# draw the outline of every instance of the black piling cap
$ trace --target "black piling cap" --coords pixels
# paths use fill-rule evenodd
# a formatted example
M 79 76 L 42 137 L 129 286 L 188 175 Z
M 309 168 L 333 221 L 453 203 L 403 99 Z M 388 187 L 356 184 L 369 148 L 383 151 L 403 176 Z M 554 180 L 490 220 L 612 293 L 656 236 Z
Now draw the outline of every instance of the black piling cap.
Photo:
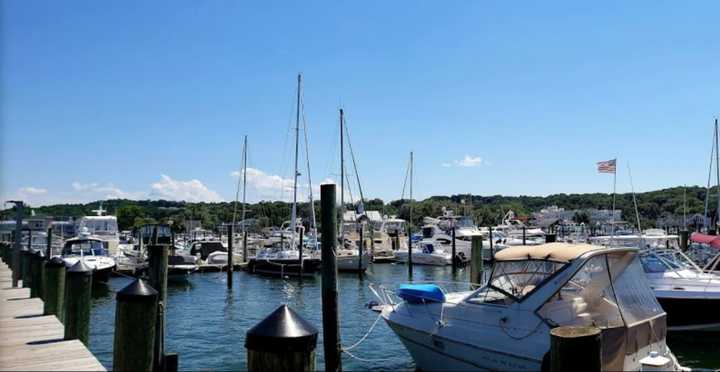
M 55 256 L 45 263 L 46 267 L 65 267 L 65 264 L 63 259 L 57 256 Z
M 316 346 L 318 330 L 315 327 L 286 305 L 281 305 L 267 317 L 248 331 L 246 334 L 245 347 L 251 350 L 277 353 L 288 352 L 305 352 L 314 350 Z
M 35 252 L 35 257 L 40 259 L 43 260 L 44 260 L 45 257 L 45 253 L 41 250 L 37 250 L 39 251 Z
M 34 252 L 30 250 L 29 250 L 25 247 L 23 247 L 20 252 L 23 255 L 28 255 L 26 256 L 34 255 Z
M 82 260 L 78 260 L 76 263 L 67 270 L 67 273 L 71 275 L 87 276 L 91 276 L 94 269 L 89 266 Z
M 117 291 L 116 299 L 126 301 L 157 301 L 158 297 L 158 292 L 153 288 L 145 281 L 141 279 L 136 279 L 136 280 L 118 292 Z

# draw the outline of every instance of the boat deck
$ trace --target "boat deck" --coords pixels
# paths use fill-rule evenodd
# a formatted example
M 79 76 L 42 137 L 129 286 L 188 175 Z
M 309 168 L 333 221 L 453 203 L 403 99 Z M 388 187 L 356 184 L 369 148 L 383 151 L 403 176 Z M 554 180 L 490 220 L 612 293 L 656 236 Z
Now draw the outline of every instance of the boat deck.
M 106 370 L 80 340 L 63 341 L 64 333 L 64 325 L 54 316 L 43 316 L 43 302 L 38 298 L 29 298 L 30 294 L 29 288 L 12 288 L 11 271 L 5 264 L 0 264 L 0 336 L 0 370 L 5 371 L 19 370 L 24 371 L 42 370 L 95 371 L 102 371 Z

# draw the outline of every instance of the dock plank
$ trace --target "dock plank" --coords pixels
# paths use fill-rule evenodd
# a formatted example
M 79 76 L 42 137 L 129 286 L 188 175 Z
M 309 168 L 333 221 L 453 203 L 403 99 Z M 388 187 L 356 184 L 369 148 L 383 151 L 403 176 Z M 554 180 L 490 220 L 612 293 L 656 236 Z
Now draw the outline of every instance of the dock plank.
M 102 371 L 106 370 L 80 340 L 63 340 L 64 334 L 64 326 L 56 317 L 43 315 L 43 302 L 37 298 L 29 298 L 29 288 L 11 288 L 11 282 L 9 278 L 10 271 L 5 264 L 0 264 L 0 312 L 0 358 L 0 371 L 43 371 L 47 370 L 64 371 Z

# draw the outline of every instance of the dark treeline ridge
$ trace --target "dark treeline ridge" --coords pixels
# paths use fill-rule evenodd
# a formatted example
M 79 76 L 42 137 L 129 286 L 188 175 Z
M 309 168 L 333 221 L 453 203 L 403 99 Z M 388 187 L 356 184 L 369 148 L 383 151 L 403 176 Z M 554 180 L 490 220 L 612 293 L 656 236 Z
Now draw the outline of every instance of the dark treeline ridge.
M 387 203 L 379 199 L 371 199 L 365 202 L 365 210 L 378 210 L 387 215 L 395 215 L 406 220 L 410 220 L 412 207 L 412 221 L 415 226 L 420 225 L 423 216 L 440 216 L 444 207 L 452 209 L 458 214 L 470 214 L 479 225 L 485 226 L 499 224 L 505 212 L 512 210 L 519 216 L 527 216 L 543 208 L 553 205 L 569 210 L 598 209 L 610 209 L 612 205 L 612 194 L 589 193 L 585 194 L 557 194 L 546 196 L 484 196 L 464 194 L 449 196 L 434 196 L 421 201 L 397 200 Z M 220 223 L 233 221 L 234 202 L 196 203 L 160 200 L 136 200 L 114 199 L 103 201 L 103 206 L 109 213 L 117 216 L 120 229 L 128 229 L 146 223 L 173 221 L 176 230 L 181 231 L 185 220 L 201 220 L 204 227 L 213 229 Z M 687 218 L 695 214 L 704 214 L 706 188 L 697 186 L 677 187 L 635 194 L 643 228 L 681 224 L 684 210 L 684 191 L 687 197 Z M 276 226 L 290 219 L 291 203 L 264 201 L 247 205 L 248 217 L 257 219 L 259 227 Z M 91 211 L 97 208 L 99 201 L 86 204 L 61 204 L 33 208 L 36 215 L 51 216 L 58 218 L 75 217 L 95 214 Z M 636 222 L 632 193 L 616 194 L 616 208 L 622 210 L 623 221 Z M 718 202 L 717 192 L 714 187 L 710 192 L 709 215 L 715 217 Z M 299 203 L 298 214 L 309 222 L 310 211 L 309 203 Z M 3 220 L 12 219 L 15 213 L 12 209 L 0 210 L 0 216 Z M 319 214 L 320 203 L 316 200 L 315 211 Z M 239 221 L 241 206 L 239 202 L 237 206 Z

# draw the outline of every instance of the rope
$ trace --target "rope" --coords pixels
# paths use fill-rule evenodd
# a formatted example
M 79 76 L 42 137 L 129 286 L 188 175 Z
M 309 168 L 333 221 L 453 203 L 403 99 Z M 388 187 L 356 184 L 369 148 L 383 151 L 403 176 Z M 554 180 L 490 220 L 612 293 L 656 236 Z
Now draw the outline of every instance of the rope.
M 369 359 L 361 358 L 353 354 L 346 350 L 341 350 L 345 353 L 352 358 L 362 362 L 370 363 L 379 362 L 386 362 L 391 360 L 391 358 L 375 359 Z
M 346 351 L 351 350 L 355 348 L 361 344 L 372 332 L 377 324 L 381 318 L 381 314 L 378 315 L 378 316 L 364 336 L 363 336 L 354 344 L 348 347 L 344 347 L 343 346 L 342 351 Z

